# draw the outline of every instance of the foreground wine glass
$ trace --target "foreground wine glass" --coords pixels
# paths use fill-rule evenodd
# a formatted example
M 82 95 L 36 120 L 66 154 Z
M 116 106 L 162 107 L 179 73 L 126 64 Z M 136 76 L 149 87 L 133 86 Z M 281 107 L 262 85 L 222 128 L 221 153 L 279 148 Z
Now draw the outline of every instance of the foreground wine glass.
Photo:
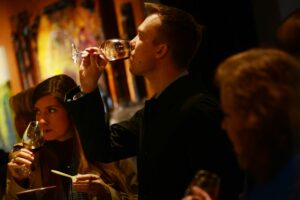
M 193 186 L 197 186 L 201 188 L 203 190 L 210 196 L 212 200 L 217 200 L 219 195 L 220 183 L 221 180 L 219 176 L 216 174 L 212 172 L 205 170 L 199 170 L 196 174 L 194 178 L 191 182 L 186 190 L 185 195 L 185 196 L 192 195 L 192 188 Z
M 44 143 L 43 132 L 40 127 L 38 121 L 30 121 L 23 135 L 22 140 L 22 141 L 24 148 L 26 148 L 32 151 L 32 152 L 36 152 Z M 31 166 L 24 166 L 26 165 L 22 166 L 21 170 L 24 175 L 29 176 L 31 173 Z
M 131 46 L 129 40 L 119 39 L 107 39 L 109 40 L 105 40 L 100 46 L 99 49 L 108 61 L 113 61 L 117 60 L 126 59 L 130 57 Z M 84 52 L 77 49 L 74 43 L 72 43 L 72 57 L 73 61 L 75 64 L 80 62 L 81 59 Z

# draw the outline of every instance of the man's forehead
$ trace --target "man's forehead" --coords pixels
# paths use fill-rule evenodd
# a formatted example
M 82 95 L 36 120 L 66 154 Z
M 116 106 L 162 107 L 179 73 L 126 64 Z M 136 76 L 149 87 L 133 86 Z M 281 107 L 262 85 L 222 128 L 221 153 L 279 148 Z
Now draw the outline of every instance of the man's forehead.
M 140 26 L 140 28 L 144 28 L 146 26 L 151 25 L 149 24 L 154 25 L 159 25 L 161 24 L 161 20 L 158 14 L 152 14 L 148 16 L 147 16 L 143 22 Z

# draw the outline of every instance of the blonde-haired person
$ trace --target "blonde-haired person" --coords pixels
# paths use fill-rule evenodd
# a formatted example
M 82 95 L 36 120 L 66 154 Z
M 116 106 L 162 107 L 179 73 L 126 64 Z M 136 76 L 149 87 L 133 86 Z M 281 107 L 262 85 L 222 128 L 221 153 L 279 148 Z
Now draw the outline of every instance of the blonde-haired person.
M 300 170 L 299 166 L 300 162 L 299 150 L 300 146 L 299 140 L 300 134 L 300 65 L 295 58 L 280 50 L 272 49 L 262 49 L 258 48 L 248 50 L 237 54 L 230 57 L 218 66 L 216 74 L 216 80 L 220 89 L 221 103 L 224 114 L 222 126 L 226 131 L 233 145 L 241 167 L 248 172 L 248 181 L 254 183 L 248 185 L 245 196 L 245 200 L 263 200 L 270 199 L 274 200 L 293 199 L 300 199 Z
M 120 199 L 122 194 L 127 194 L 131 192 L 123 174 L 112 164 L 101 164 L 87 160 L 81 147 L 80 140 L 68 112 L 64 102 L 64 97 L 66 92 L 76 86 L 75 80 L 65 75 L 58 75 L 49 78 L 40 83 L 35 87 L 32 98 L 36 120 L 38 120 L 44 133 L 45 144 L 35 153 L 23 148 L 21 144 L 13 150 L 13 156 L 8 165 L 8 173 L 6 199 L 17 199 L 17 193 L 25 190 L 29 188 L 36 188 L 55 185 L 57 190 L 55 199 L 91 199 L 96 197 L 99 199 Z M 76 180 L 72 181 L 71 179 L 56 175 L 50 172 L 52 169 L 61 171 L 68 174 L 76 175 Z M 31 165 L 32 172 L 30 176 L 20 173 L 19 169 L 20 165 Z

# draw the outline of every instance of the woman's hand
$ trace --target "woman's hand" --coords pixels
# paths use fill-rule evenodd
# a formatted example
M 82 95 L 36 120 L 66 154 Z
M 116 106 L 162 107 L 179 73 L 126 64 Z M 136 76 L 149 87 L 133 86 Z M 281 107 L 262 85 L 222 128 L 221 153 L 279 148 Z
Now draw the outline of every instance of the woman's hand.
M 89 194 L 93 196 L 101 196 L 101 194 L 107 194 L 108 189 L 108 185 L 104 183 L 100 176 L 93 174 L 78 174 L 77 173 L 76 178 L 73 182 L 73 186 L 74 186 L 77 192 L 84 192 Z
M 212 200 L 212 199 L 207 192 L 200 188 L 201 187 L 193 186 L 191 192 L 192 190 L 192 194 L 187 196 L 182 199 L 183 200 Z
M 28 173 L 24 173 L 24 168 L 30 168 L 32 163 L 34 159 L 34 157 L 33 153 L 29 150 L 25 148 L 22 148 L 17 151 L 12 152 L 10 157 L 12 158 L 8 164 L 8 169 L 13 177 L 19 181 L 21 181 L 27 178 L 28 178 L 29 174 Z
M 98 85 L 98 81 L 106 66 L 108 61 L 107 61 L 103 55 L 99 53 L 99 49 L 95 47 L 90 47 L 85 49 L 85 53 L 82 57 L 82 59 L 80 67 L 80 83 L 82 91 L 82 92 L 87 93 L 91 92 L 95 89 L 96 89 Z

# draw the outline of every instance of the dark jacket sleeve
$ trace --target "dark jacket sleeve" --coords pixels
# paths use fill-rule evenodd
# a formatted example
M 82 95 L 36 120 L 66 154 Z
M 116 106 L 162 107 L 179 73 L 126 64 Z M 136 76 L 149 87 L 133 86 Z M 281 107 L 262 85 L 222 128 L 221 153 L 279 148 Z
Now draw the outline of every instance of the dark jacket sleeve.
M 90 93 L 83 95 L 77 99 L 73 99 L 74 95 L 80 92 L 78 87 L 68 92 L 65 99 L 68 110 L 79 134 L 85 155 L 89 161 L 109 162 L 129 157 L 135 155 L 137 139 L 135 134 L 132 133 L 131 129 L 136 130 L 132 124 L 136 123 L 135 116 L 131 121 L 134 123 L 126 122 L 120 124 L 122 125 L 114 125 L 110 127 L 107 120 L 103 102 L 99 90 L 97 89 Z

